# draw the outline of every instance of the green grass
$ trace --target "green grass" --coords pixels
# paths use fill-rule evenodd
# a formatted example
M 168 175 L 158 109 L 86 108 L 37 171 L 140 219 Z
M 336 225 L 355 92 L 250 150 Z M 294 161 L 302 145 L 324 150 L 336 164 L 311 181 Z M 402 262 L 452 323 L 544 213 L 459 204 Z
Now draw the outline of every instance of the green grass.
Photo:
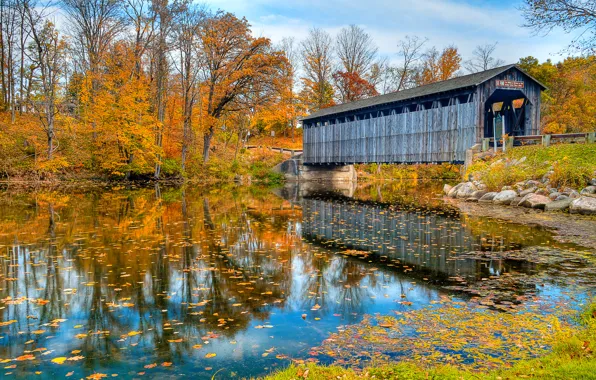
M 481 180 L 488 186 L 489 190 L 500 190 L 501 186 L 511 185 L 529 179 L 539 180 L 552 168 L 551 186 L 560 187 L 567 186 L 578 189 L 585 187 L 589 180 L 596 176 L 596 144 L 557 144 L 546 148 L 538 145 L 519 147 L 512 149 L 504 154 L 500 154 L 487 161 L 479 160 L 468 168 L 467 174 L 472 174 L 475 179 Z M 526 156 L 526 161 L 520 165 L 507 166 L 506 162 L 515 159 L 520 159 Z M 503 161 L 499 163 L 495 163 L 499 160 Z
M 505 368 L 488 372 L 478 372 L 467 370 L 464 365 L 460 368 L 447 365 L 424 367 L 409 363 L 399 363 L 392 365 L 373 366 L 357 371 L 336 366 L 322 366 L 314 364 L 302 365 L 293 365 L 286 369 L 268 376 L 265 380 L 316 379 L 360 379 L 364 378 L 389 379 L 444 379 L 448 380 L 487 379 L 517 379 L 524 378 L 547 379 L 596 379 L 596 303 L 593 303 L 580 317 L 580 327 L 571 335 L 558 337 L 558 341 L 550 354 L 540 358 L 520 361 L 509 368 Z

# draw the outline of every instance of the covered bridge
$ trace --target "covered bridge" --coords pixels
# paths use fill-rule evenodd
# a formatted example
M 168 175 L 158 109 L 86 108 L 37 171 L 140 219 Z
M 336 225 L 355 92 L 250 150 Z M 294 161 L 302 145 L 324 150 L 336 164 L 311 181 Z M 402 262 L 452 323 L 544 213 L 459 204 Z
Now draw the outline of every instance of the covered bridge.
M 486 137 L 500 137 L 504 134 L 513 136 L 534 135 L 540 133 L 540 112 L 541 92 L 546 87 L 515 65 L 508 65 L 427 85 L 344 104 L 320 110 L 303 119 L 303 142 L 304 148 L 303 161 L 305 165 L 316 165 L 364 163 L 413 163 L 464 162 L 465 151 Z

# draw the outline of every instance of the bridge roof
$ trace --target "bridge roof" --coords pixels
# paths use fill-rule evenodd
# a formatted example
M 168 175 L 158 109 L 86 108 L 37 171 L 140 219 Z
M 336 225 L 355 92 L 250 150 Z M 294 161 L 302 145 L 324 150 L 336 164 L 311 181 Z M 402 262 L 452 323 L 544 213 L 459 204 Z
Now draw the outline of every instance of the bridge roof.
M 360 100 L 342 104 L 317 111 L 302 119 L 303 120 L 310 120 L 337 114 L 359 110 L 366 108 L 384 104 L 399 102 L 440 93 L 477 86 L 514 67 L 539 84 L 545 90 L 545 86 L 522 70 L 516 64 L 511 64 L 480 72 L 453 78 L 451 79 L 430 84 Z

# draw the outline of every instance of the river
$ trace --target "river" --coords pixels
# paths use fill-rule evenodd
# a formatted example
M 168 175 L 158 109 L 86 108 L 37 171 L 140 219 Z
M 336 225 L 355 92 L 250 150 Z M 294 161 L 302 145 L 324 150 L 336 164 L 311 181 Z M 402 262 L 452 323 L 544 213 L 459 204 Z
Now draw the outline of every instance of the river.
M 576 310 L 594 294 L 594 262 L 582 247 L 556 242 L 548 230 L 466 215 L 443 205 L 438 196 L 440 184 L 397 184 L 382 186 L 345 187 L 341 189 L 288 187 L 283 189 L 231 186 L 216 189 L 160 187 L 65 188 L 25 191 L 10 188 L 0 191 L 0 352 L 4 376 L 24 378 L 115 376 L 126 378 L 148 377 L 240 378 L 264 375 L 295 362 L 314 361 L 330 364 L 337 359 L 314 350 L 332 334 L 371 315 L 393 315 L 438 304 L 447 297 L 456 303 L 482 305 L 486 313 L 512 313 L 540 303 L 539 314 L 553 313 L 553 304 Z M 558 252 L 533 260 L 528 252 Z

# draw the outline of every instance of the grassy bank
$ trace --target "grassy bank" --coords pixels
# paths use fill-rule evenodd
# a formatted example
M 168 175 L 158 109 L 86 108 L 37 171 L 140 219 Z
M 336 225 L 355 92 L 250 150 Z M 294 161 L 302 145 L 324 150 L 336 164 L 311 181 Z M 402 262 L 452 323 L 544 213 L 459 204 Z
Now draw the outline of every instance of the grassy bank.
M 498 190 L 503 186 L 510 185 L 530 179 L 540 180 L 549 172 L 551 186 L 560 187 L 567 186 L 580 189 L 586 186 L 589 180 L 596 177 L 596 144 L 559 144 L 548 147 L 538 145 L 532 146 L 517 147 L 505 153 L 500 153 L 494 156 L 479 160 L 469 167 L 467 173 L 486 184 L 489 190 Z M 523 159 L 525 157 L 524 161 L 516 165 L 515 162 Z
M 488 372 L 468 370 L 465 366 L 459 367 L 445 365 L 424 367 L 410 363 L 402 363 L 391 365 L 372 366 L 360 371 L 334 366 L 328 367 L 312 364 L 304 366 L 291 366 L 285 370 L 266 377 L 266 380 L 285 380 L 305 378 L 314 379 L 359 379 L 366 378 L 389 379 L 451 379 L 455 380 L 466 379 L 514 379 L 525 378 L 548 379 L 596 379 L 596 316 L 596 303 L 592 303 L 580 317 L 579 327 L 571 334 L 567 334 L 557 337 L 557 342 L 550 353 L 540 358 L 534 359 L 522 360 L 511 366 L 504 364 L 504 368 Z

